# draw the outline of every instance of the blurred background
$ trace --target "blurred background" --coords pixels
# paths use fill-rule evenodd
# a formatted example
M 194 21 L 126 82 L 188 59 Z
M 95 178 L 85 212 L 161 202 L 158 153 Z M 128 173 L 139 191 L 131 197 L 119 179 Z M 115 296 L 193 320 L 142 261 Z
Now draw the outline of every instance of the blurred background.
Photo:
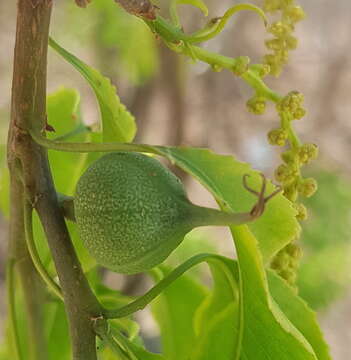
M 215 73 L 206 65 L 189 61 L 172 53 L 159 42 L 138 19 L 127 15 L 117 7 L 112 0 L 95 0 L 85 9 L 78 8 L 72 0 L 55 1 L 51 31 L 54 38 L 67 49 L 112 79 L 122 100 L 136 117 L 138 126 L 137 142 L 208 147 L 219 153 L 232 154 L 270 176 L 279 163 L 281 150 L 270 146 L 265 138 L 268 131 L 278 126 L 278 118 L 272 107 L 262 116 L 251 115 L 246 109 L 246 102 L 252 95 L 252 90 L 244 83 L 227 72 Z M 351 123 L 349 119 L 351 114 L 351 50 L 350 36 L 351 2 L 347 0 L 330 1 L 324 0 L 315 1 L 299 0 L 299 4 L 306 10 L 307 18 L 297 25 L 296 34 L 299 39 L 299 47 L 290 54 L 290 60 L 279 78 L 267 77 L 267 83 L 282 95 L 294 89 L 301 91 L 306 97 L 307 117 L 294 124 L 303 142 L 316 143 L 320 148 L 320 158 L 305 170 L 305 174 L 319 179 L 318 193 L 305 203 L 309 210 L 309 218 L 303 225 L 304 230 L 300 241 L 305 251 L 300 269 L 298 282 L 300 294 L 317 312 L 334 360 L 344 360 L 350 357 L 349 345 L 351 341 L 351 177 Z M 248 55 L 253 63 L 259 62 L 265 53 L 264 40 L 269 37 L 256 13 L 243 12 L 234 17 L 221 35 L 205 45 L 209 49 L 230 56 Z M 16 2 L 0 1 L 0 147 L 5 145 L 10 106 L 13 49 L 15 36 Z M 75 70 L 50 50 L 49 54 L 48 93 L 54 92 L 62 86 L 79 89 L 82 98 L 81 113 L 88 125 L 98 122 L 99 114 L 93 93 Z M 211 240 L 220 237 L 219 252 L 232 256 L 232 243 L 226 231 L 207 229 L 205 233 L 195 233 L 194 237 L 205 238 L 212 247 L 219 242 Z M 208 193 L 184 174 L 179 173 L 186 184 L 190 198 L 198 204 L 214 205 Z M 199 11 L 184 5 L 181 18 L 186 31 L 192 31 L 203 25 L 205 21 Z M 0 214 L 0 294 L 4 294 L 4 263 L 6 247 L 6 218 Z M 227 0 L 206 0 L 212 17 L 221 15 L 234 2 Z M 5 315 L 4 296 L 0 296 L 1 323 Z M 167 1 L 159 1 L 162 11 L 167 8 Z M 134 281 L 130 286 L 140 286 L 141 281 Z M 107 281 L 123 281 L 113 278 Z M 263 5 L 261 0 L 255 4 Z

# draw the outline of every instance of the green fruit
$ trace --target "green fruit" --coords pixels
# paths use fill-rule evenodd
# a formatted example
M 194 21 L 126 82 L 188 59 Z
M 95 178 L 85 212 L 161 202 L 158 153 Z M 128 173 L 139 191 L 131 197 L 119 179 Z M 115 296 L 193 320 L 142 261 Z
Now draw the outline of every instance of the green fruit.
M 164 261 L 169 255 L 181 242 L 186 234 L 196 226 L 239 224 L 252 220 L 254 216 L 250 213 L 238 214 L 225 213 L 218 210 L 200 207 L 193 204 L 188 200 L 182 184 L 178 178 L 155 159 L 139 153 L 115 152 L 104 156 L 90 166 L 80 179 L 77 185 L 74 203 L 76 219 L 80 236 L 87 249 L 98 263 L 117 272 L 131 274 L 148 270 Z

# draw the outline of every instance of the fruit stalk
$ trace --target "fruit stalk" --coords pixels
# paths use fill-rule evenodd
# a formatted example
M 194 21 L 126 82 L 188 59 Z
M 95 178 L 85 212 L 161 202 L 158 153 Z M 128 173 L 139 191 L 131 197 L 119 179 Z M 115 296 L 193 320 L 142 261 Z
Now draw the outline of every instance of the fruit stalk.
M 215 209 L 197 206 L 192 206 L 190 211 L 191 215 L 191 223 L 194 227 L 209 226 L 221 226 L 238 225 L 242 225 L 247 223 L 255 219 L 251 212 L 239 213 L 235 213 L 225 212 Z

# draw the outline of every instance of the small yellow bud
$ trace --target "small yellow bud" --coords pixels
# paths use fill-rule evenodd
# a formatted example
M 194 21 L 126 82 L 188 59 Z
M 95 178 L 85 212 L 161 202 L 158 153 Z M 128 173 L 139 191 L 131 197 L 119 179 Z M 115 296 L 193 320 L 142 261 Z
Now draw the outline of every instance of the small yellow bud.
M 280 270 L 278 274 L 284 279 L 291 285 L 293 285 L 296 281 L 297 276 L 295 271 L 291 269 L 285 269 L 281 271 Z
M 261 78 L 263 78 L 269 74 L 271 70 L 270 65 L 268 64 L 263 64 L 259 74 Z
M 240 76 L 244 74 L 248 70 L 250 61 L 249 57 L 245 56 L 241 56 L 236 59 L 236 62 L 232 69 L 233 73 L 238 76 Z
M 285 36 L 292 32 L 293 29 L 291 25 L 286 23 L 281 22 L 283 21 L 279 21 L 274 23 L 269 26 L 268 31 L 277 37 L 280 37 Z
M 293 6 L 288 8 L 284 11 L 284 15 L 290 18 L 291 21 L 295 23 L 300 21 L 304 19 L 306 16 L 306 15 L 303 9 L 299 6 Z
M 290 255 L 285 252 L 284 249 L 277 253 L 273 260 L 271 264 L 271 267 L 276 270 L 280 271 L 284 269 L 288 268 L 290 260 Z
M 292 184 L 292 185 L 285 187 L 284 190 L 283 194 L 286 198 L 292 202 L 294 202 L 296 201 L 298 196 L 298 192 L 295 184 Z
M 297 260 L 301 259 L 302 255 L 302 251 L 301 247 L 294 243 L 289 243 L 285 248 L 287 253 L 293 258 Z
M 297 38 L 291 35 L 290 35 L 285 38 L 286 47 L 290 50 L 293 50 L 297 48 L 298 42 Z
M 271 130 L 268 134 L 268 140 L 271 145 L 284 146 L 288 137 L 288 134 L 286 130 L 282 129 L 273 129 L 275 130 Z
M 298 113 L 295 115 L 301 115 L 301 111 L 303 110 L 301 107 L 302 103 L 304 102 L 304 98 L 303 94 L 296 91 L 293 91 L 289 93 L 276 105 L 278 111 L 281 112 L 289 112 L 294 115 L 296 111 Z
M 286 164 L 282 164 L 278 166 L 278 167 L 275 171 L 275 179 L 285 185 L 288 185 L 295 181 L 298 175 L 298 171 L 291 166 Z M 285 193 L 285 188 L 284 191 Z
M 317 145 L 310 143 L 309 144 L 305 144 L 300 147 L 298 151 L 298 155 L 299 159 L 302 164 L 306 164 L 315 159 L 319 156 L 318 155 L 319 150 Z
M 306 220 L 308 216 L 306 207 L 302 204 L 300 203 L 295 203 L 294 206 L 298 213 L 296 216 L 297 219 L 301 221 L 302 221 Z
M 276 57 L 278 58 L 280 63 L 286 63 L 288 62 L 289 54 L 287 50 L 282 48 L 281 49 L 275 50 Z
M 246 105 L 248 110 L 253 113 L 259 115 L 264 113 L 266 108 L 266 101 L 264 97 L 254 96 L 254 97 L 248 100 Z
M 284 40 L 277 38 L 273 38 L 275 39 L 266 40 L 265 43 L 266 47 L 271 50 L 279 50 L 283 48 L 284 44 Z
M 299 120 L 303 118 L 306 114 L 306 110 L 304 108 L 300 107 L 298 108 L 294 111 L 292 115 L 294 119 Z
M 315 179 L 313 178 L 305 178 L 298 186 L 298 192 L 302 195 L 306 197 L 310 197 L 317 191 L 318 185 Z

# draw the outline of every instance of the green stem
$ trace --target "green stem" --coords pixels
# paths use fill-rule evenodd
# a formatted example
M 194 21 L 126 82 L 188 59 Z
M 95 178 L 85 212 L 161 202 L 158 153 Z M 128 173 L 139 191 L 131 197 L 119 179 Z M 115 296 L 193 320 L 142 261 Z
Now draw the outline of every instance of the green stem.
M 33 262 L 38 272 L 41 276 L 43 280 L 52 292 L 54 292 L 62 301 L 63 299 L 62 290 L 58 284 L 52 279 L 50 275 L 45 268 L 40 259 L 40 257 L 37 251 L 33 236 L 32 215 L 32 211 L 33 209 L 31 205 L 28 201 L 25 201 L 24 208 L 24 221 L 27 247 Z
M 282 113 L 280 114 L 281 118 L 281 122 L 282 128 L 284 128 L 288 133 L 288 139 L 293 149 L 296 149 L 301 146 L 301 142 L 293 130 L 291 124 L 292 120 L 293 120 L 291 115 L 287 113 Z
M 14 272 L 15 264 L 15 259 L 9 258 L 7 262 L 6 268 L 7 290 L 7 295 L 9 314 L 10 331 L 13 342 L 15 354 L 15 360 L 24 360 L 20 345 L 19 332 L 16 317 L 15 293 L 15 276 Z
M 236 67 L 241 65 L 243 59 L 242 57 L 236 58 L 232 58 L 218 54 L 197 46 L 191 45 L 189 43 L 185 44 L 188 36 L 178 28 L 159 16 L 158 16 L 155 21 L 149 21 L 145 20 L 146 24 L 150 27 L 152 31 L 156 33 L 163 38 L 166 44 L 174 51 L 185 54 L 189 54 L 189 48 L 191 49 L 191 53 L 195 55 L 197 59 L 209 64 L 209 65 L 227 69 L 233 71 Z M 277 102 L 282 98 L 267 86 L 259 76 L 253 71 L 249 69 L 239 76 L 252 87 L 262 95 L 274 102 Z
M 182 264 L 177 267 L 157 284 L 146 293 L 140 297 L 129 304 L 119 308 L 115 309 L 103 309 L 103 315 L 105 318 L 112 319 L 125 317 L 145 308 L 145 307 L 159 295 L 170 285 L 182 275 L 191 268 L 203 262 L 207 262 L 214 261 L 221 258 L 219 255 L 209 254 L 199 254 L 189 259 Z
M 190 209 L 190 217 L 191 223 L 194 227 L 209 226 L 223 226 L 234 225 L 236 226 L 246 224 L 256 219 L 250 212 L 240 213 L 236 213 L 226 212 L 215 209 L 192 205 Z
M 120 360 L 131 360 L 129 356 L 126 353 L 119 345 L 115 340 L 110 331 L 109 325 L 105 319 L 100 318 L 95 320 L 94 326 L 94 330 L 96 334 L 100 337 L 103 342 L 108 345 L 113 352 L 117 355 Z
M 89 152 L 101 152 L 124 151 L 130 151 L 152 153 L 156 154 L 160 154 L 157 148 L 163 148 L 158 146 L 145 145 L 141 144 L 117 143 L 75 143 L 61 142 L 53 140 L 50 140 L 38 134 L 35 131 L 31 130 L 29 132 L 35 142 L 44 147 L 50 149 L 59 151 L 70 152 L 78 152 L 82 153 Z
M 267 19 L 265 14 L 263 10 L 254 5 L 250 4 L 236 4 L 236 5 L 228 9 L 222 17 L 220 17 L 220 21 L 215 25 L 213 30 L 205 35 L 201 36 L 196 36 L 196 34 L 190 35 L 188 41 L 190 43 L 195 43 L 204 42 L 209 40 L 213 38 L 222 32 L 226 24 L 231 17 L 235 14 L 240 11 L 247 10 L 256 12 L 263 20 L 266 27 L 267 23 Z

